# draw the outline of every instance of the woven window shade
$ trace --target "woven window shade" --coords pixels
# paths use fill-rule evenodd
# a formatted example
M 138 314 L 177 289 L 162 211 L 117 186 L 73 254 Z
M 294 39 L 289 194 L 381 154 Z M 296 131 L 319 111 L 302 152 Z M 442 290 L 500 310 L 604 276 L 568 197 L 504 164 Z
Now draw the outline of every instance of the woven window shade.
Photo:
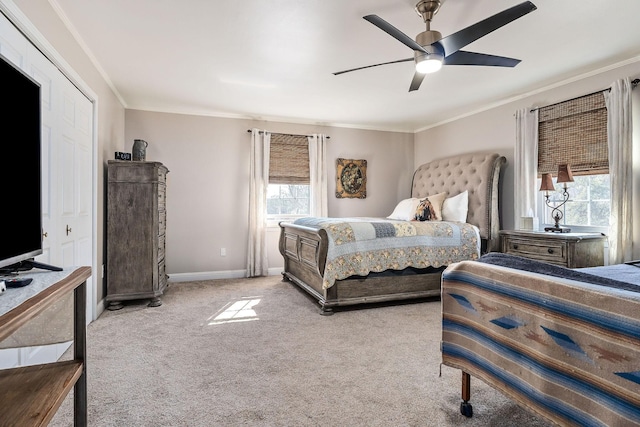
M 306 136 L 276 134 L 272 134 L 270 142 L 269 175 L 269 183 L 276 184 L 309 184 L 310 182 L 308 141 Z
M 607 112 L 604 97 L 601 91 L 588 95 L 538 109 L 539 111 L 538 174 L 551 173 L 556 176 L 559 164 L 569 164 L 574 175 L 585 175 L 606 174 L 609 170 L 607 134 Z

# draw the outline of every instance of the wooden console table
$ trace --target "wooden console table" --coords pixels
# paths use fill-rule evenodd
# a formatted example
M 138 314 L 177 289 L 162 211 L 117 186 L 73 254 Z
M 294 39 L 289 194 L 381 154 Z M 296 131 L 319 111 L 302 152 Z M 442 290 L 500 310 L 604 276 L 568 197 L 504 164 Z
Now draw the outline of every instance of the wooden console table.
M 23 288 L 8 289 L 5 295 L 0 295 L 0 342 L 7 338 L 70 292 L 74 293 L 74 312 L 73 329 L 74 341 L 73 360 L 0 370 L 0 426 L 46 426 L 51 420 L 69 392 L 74 386 L 74 426 L 87 426 L 86 338 L 86 281 L 91 275 L 91 267 L 80 267 L 75 269 L 58 272 L 30 272 L 24 275 L 35 278 L 31 284 Z

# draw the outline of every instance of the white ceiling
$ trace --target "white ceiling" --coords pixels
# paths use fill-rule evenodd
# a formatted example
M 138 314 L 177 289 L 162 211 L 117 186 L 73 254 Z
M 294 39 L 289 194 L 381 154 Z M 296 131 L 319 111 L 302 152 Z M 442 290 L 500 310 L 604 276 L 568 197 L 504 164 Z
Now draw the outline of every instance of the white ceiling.
M 640 0 L 532 0 L 539 9 L 470 44 L 464 49 L 522 59 L 516 68 L 446 66 L 436 74 L 427 75 L 419 91 L 407 92 L 414 70 L 412 62 L 382 66 L 335 76 L 334 72 L 413 56 L 410 49 L 362 18 L 374 13 L 413 38 L 426 27 L 414 10 L 416 0 L 50 0 L 127 108 L 169 112 L 258 119 L 413 132 L 552 85 L 567 79 L 640 56 Z M 445 36 L 517 4 L 523 0 L 449 0 L 443 3 L 431 26 Z

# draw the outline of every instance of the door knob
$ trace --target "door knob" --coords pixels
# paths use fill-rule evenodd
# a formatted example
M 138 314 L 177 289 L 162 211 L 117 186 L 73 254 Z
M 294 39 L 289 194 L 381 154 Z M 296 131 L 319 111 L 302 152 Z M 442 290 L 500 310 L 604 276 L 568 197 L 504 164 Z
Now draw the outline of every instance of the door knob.
M 66 228 L 66 235 L 68 236 L 72 230 L 67 223 Z

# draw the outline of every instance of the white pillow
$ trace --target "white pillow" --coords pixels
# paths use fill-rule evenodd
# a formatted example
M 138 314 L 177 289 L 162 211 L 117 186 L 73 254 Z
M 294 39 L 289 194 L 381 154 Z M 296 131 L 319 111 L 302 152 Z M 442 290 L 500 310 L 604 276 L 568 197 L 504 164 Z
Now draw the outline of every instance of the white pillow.
M 387 217 L 388 219 L 405 220 L 412 220 L 414 217 L 416 209 L 421 199 L 415 198 L 408 198 L 410 199 L 405 199 L 398 203 L 391 215 Z
M 466 189 L 465 191 L 455 196 L 445 199 L 442 209 L 442 217 L 444 221 L 453 221 L 466 222 L 467 218 L 468 208 L 468 192 Z

